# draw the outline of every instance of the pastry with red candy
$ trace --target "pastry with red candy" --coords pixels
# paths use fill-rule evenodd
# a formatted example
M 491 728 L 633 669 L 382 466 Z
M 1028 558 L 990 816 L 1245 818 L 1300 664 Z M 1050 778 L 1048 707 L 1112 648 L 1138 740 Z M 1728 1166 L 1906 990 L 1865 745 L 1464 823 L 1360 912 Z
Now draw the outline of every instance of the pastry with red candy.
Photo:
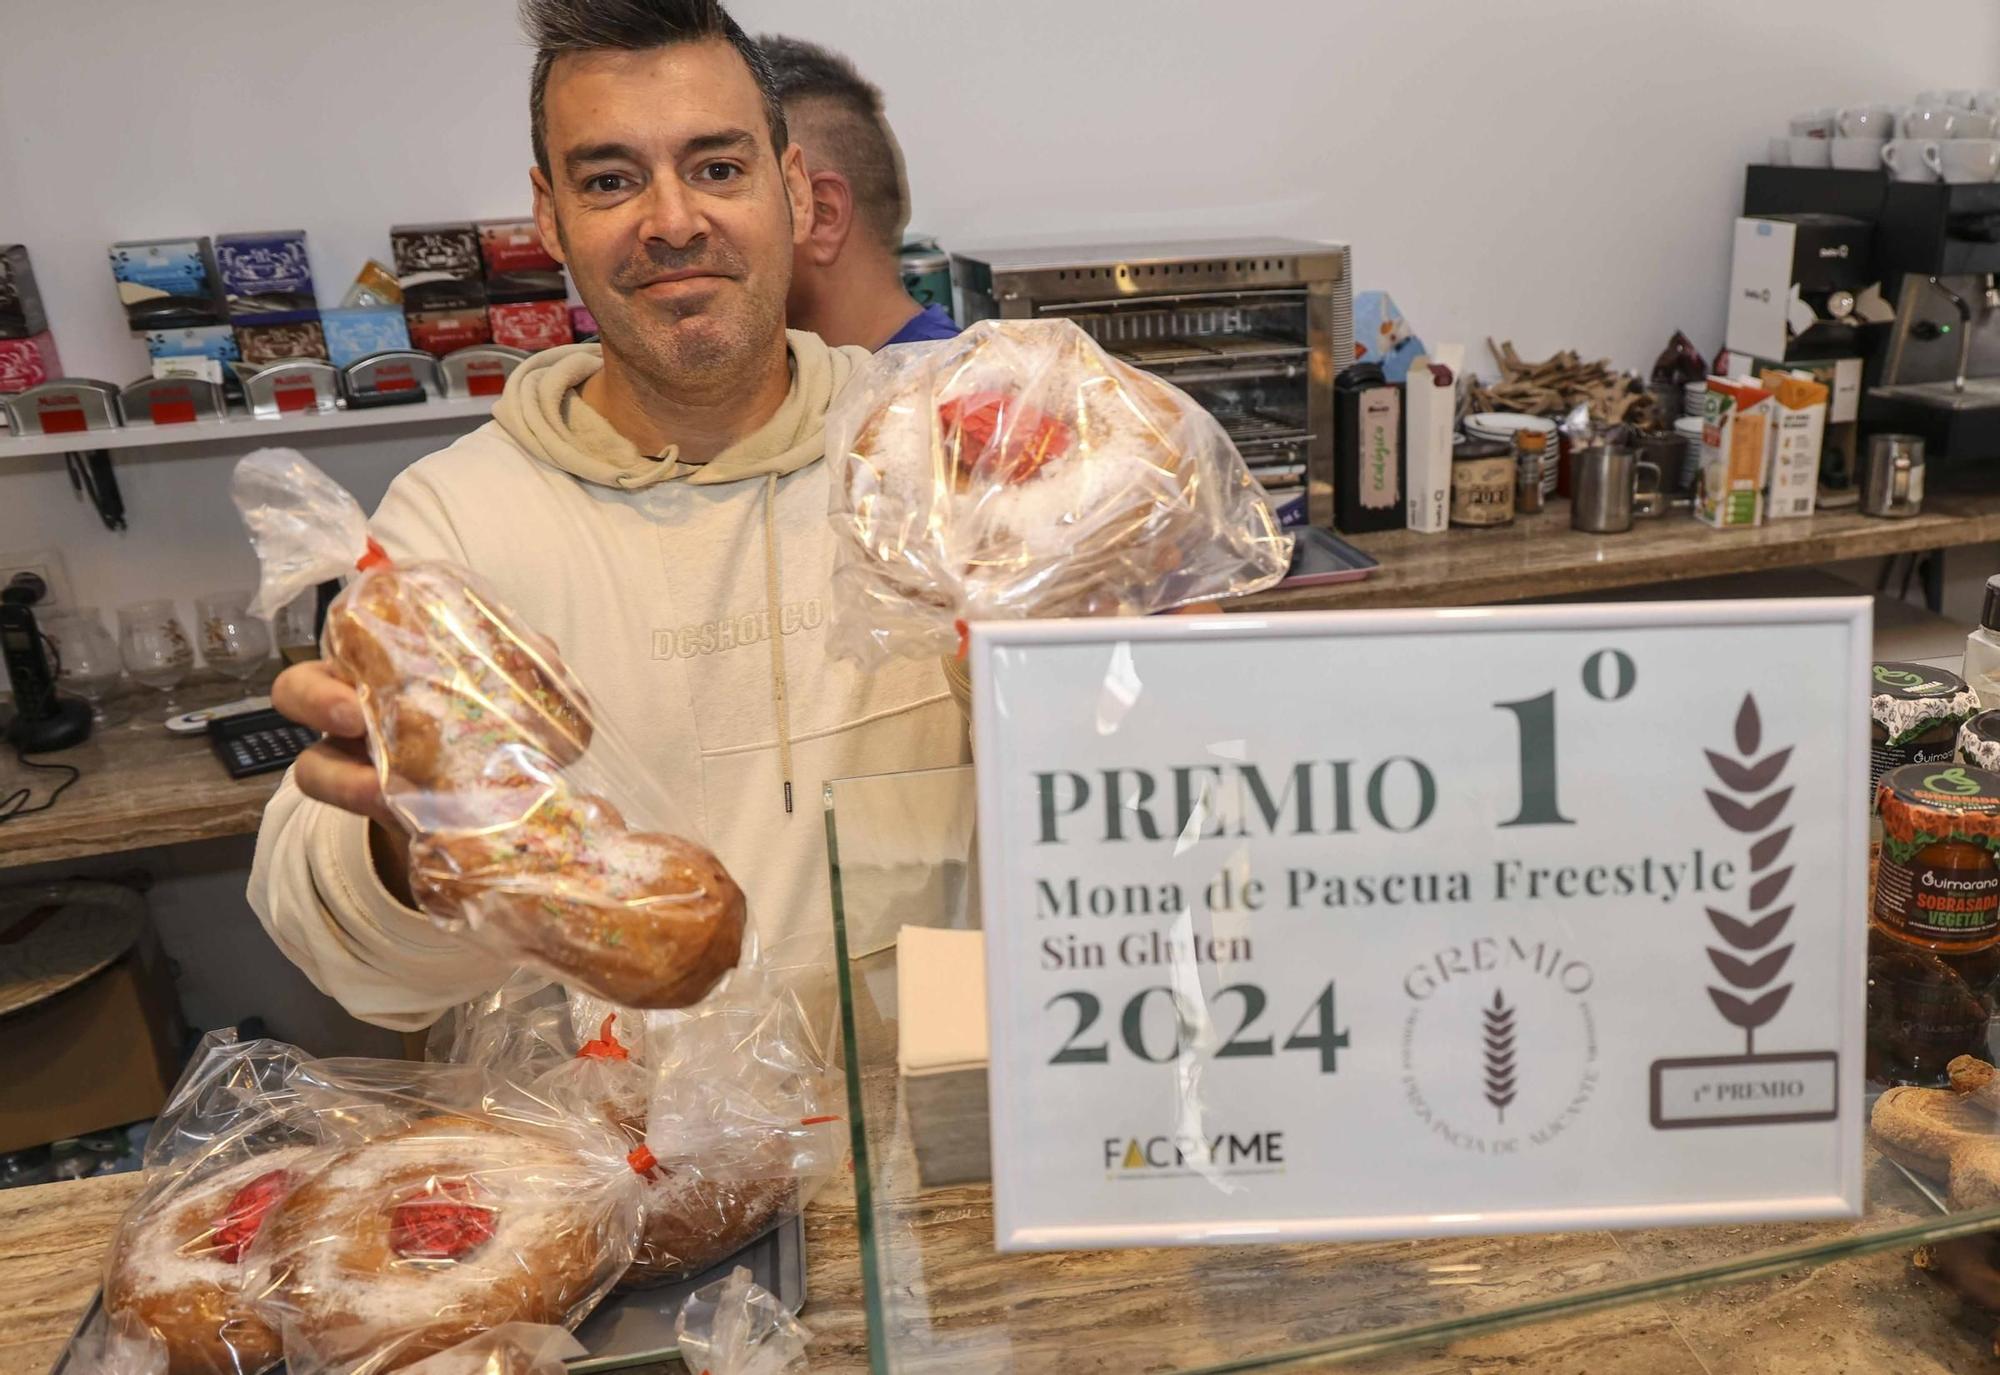
M 1070 321 L 981 321 L 954 339 L 884 351 L 850 382 L 827 416 L 827 455 L 833 469 L 832 514 L 837 536 L 834 634 L 836 651 L 858 658 L 956 652 L 965 621 L 1144 614 L 1257 590 L 1284 576 L 1291 544 L 1230 440 L 1213 417 L 1178 389 L 1113 357 Z
M 246 1255 L 323 1157 L 308 1146 L 269 1150 L 218 1170 L 191 1174 L 141 1202 L 121 1223 L 108 1260 L 103 1304 L 116 1329 L 155 1336 L 166 1351 L 168 1375 L 251 1375 L 276 1363 L 282 1354 L 278 1332 L 254 1311 L 243 1291 Z
M 369 1372 L 399 1369 L 508 1322 L 571 1325 L 594 1305 L 630 1260 L 636 1214 L 630 1171 L 619 1160 L 595 1157 L 565 1140 L 469 1116 L 438 1114 L 340 1152 L 293 1192 L 260 1241 L 259 1305 L 265 1316 L 322 1367 L 364 1361 Z

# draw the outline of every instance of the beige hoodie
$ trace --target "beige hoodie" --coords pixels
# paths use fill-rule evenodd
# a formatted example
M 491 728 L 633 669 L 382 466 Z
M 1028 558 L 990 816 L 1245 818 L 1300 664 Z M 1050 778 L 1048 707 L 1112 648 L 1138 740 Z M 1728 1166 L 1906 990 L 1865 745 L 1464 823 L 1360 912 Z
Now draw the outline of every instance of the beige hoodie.
M 825 655 L 833 551 L 821 430 L 825 408 L 866 354 L 791 333 L 792 389 L 767 424 L 703 466 L 641 453 L 575 394 L 602 363 L 597 345 L 575 345 L 538 354 L 513 374 L 489 424 L 407 469 L 391 486 L 371 524 L 392 558 L 451 560 L 480 574 L 507 603 L 558 644 L 605 716 L 743 885 L 759 937 L 778 965 L 830 965 L 832 937 L 821 784 L 830 778 L 960 764 L 967 758 L 963 723 L 935 662 L 900 662 L 866 672 Z M 265 811 L 248 897 L 271 936 L 319 987 L 366 1021 L 411 1030 L 499 984 L 510 969 L 394 900 L 375 875 L 363 820 L 304 799 L 288 778 Z

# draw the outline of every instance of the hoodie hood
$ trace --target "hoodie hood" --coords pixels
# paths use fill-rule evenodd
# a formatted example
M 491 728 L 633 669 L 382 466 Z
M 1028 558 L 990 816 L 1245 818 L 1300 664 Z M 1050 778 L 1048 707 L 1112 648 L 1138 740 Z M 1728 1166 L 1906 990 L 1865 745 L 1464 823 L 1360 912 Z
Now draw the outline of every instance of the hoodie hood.
M 672 443 L 657 455 L 642 452 L 577 395 L 577 389 L 602 367 L 601 344 L 574 344 L 540 352 L 522 363 L 510 376 L 492 414 L 501 428 L 532 457 L 588 482 L 621 490 L 635 490 L 671 480 L 707 485 L 785 476 L 822 457 L 824 412 L 869 353 L 857 347 L 832 348 L 814 333 L 786 331 L 792 383 L 784 402 L 766 423 L 705 464 L 681 462 Z

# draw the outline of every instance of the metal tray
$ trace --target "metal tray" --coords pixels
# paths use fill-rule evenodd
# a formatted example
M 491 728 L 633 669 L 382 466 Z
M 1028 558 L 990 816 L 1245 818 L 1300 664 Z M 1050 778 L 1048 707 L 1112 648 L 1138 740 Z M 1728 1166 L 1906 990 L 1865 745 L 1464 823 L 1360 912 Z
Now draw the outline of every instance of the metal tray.
M 790 1313 L 798 1313 L 807 1299 L 803 1218 L 794 1215 L 707 1271 L 676 1284 L 612 1295 L 575 1332 L 589 1354 L 568 1364 L 577 1373 L 608 1371 L 677 1358 L 674 1321 L 688 1293 L 727 1275 L 736 1265 L 746 1266 L 757 1283 L 778 1297 Z M 51 1375 L 89 1375 L 70 1359 L 77 1342 L 102 1324 L 101 1289 L 93 1298 L 51 1371 Z M 273 1375 L 281 1375 L 286 1367 L 279 1365 Z

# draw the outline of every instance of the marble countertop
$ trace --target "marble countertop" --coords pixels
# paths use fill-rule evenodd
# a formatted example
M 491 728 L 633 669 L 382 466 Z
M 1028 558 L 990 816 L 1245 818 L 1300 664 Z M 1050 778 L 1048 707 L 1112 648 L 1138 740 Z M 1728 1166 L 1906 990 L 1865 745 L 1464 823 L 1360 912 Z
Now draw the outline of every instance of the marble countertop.
M 0 869 L 256 832 L 263 808 L 283 777 L 282 771 L 233 780 L 213 753 L 205 734 L 172 735 L 164 727 L 161 697 L 137 688 L 112 704 L 129 718 L 93 734 L 82 746 L 36 757 L 38 762 L 72 764 L 81 774 L 48 811 L 15 817 L 7 821 L 0 850 Z M 268 679 L 259 685 L 207 680 L 187 683 L 178 694 L 181 709 L 190 710 L 268 691 Z M 60 778 L 44 771 L 23 769 L 8 752 L 0 757 L 0 796 L 24 787 L 31 789 L 32 806 L 44 801 Z
M 1990 1345 L 1996 1319 L 1971 1308 L 1913 1268 L 1907 1251 L 1892 1250 L 1750 1280 L 1368 1357 L 1332 1367 L 1372 1375 L 1498 1375 L 1503 1372 L 1567 1375 L 1957 1375 L 2000 1370 Z M 119 1216 L 139 1188 L 139 1176 L 126 1175 L 0 1191 L 0 1291 L 9 1301 L 0 1319 L 0 1375 L 39 1375 L 48 1370 L 99 1283 L 101 1255 Z M 868 1366 L 851 1182 L 845 1179 L 808 1209 L 807 1245 L 811 1368 L 816 1372 L 866 1371 Z M 1845 1232 L 1852 1223 L 1756 1227 L 1742 1238 L 1671 1230 L 1521 1239 L 1509 1244 L 1558 1250 L 1570 1243 L 1598 1244 L 1606 1235 L 1642 1269 L 1681 1270 L 1755 1248 L 1805 1244 L 1818 1232 Z M 1079 1350 L 1073 1369 L 1110 1370 Z M 1896 1180 L 1871 1172 L 1871 1189 L 1895 1190 Z M 640 1369 L 662 1375 L 682 1369 L 670 1364 Z M 1162 1350 L 1156 1369 L 1171 1369 L 1172 1352 Z
M 1750 529 L 1716 530 L 1679 511 L 1635 522 L 1631 532 L 1597 536 L 1569 529 L 1569 502 L 1553 500 L 1546 511 L 1493 530 L 1454 529 L 1434 536 L 1403 531 L 1349 537 L 1349 542 L 1379 560 L 1382 566 L 1362 582 L 1274 591 L 1229 603 L 1232 611 L 1454 606 L 1554 597 L 1691 578 L 1803 566 L 2000 540 L 2000 491 L 1931 492 L 1921 515 L 1900 519 L 1866 517 L 1852 509 L 1772 522 Z

